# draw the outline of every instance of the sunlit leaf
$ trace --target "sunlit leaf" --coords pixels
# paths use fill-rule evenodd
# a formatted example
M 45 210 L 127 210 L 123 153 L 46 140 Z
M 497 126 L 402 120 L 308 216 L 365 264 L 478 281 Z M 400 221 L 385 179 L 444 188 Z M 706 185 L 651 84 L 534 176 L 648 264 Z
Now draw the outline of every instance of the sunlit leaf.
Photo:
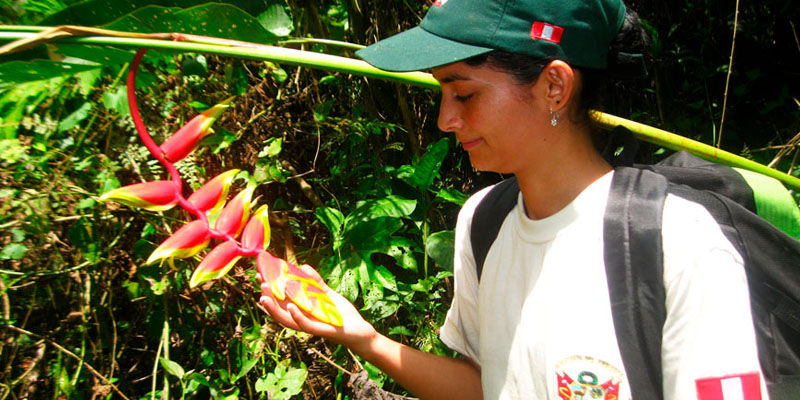
M 102 68 L 99 65 L 75 64 L 46 60 L 36 60 L 27 62 L 21 61 L 14 61 L 0 64 L 0 88 L 1 88 L 25 82 L 45 80 L 53 78 L 60 78 L 73 75 L 82 72 Z
M 61 132 L 66 131 L 75 127 L 82 121 L 88 117 L 93 105 L 93 102 L 85 102 L 75 111 L 70 114 L 60 121 L 58 127 L 58 131 Z
M 229 4 L 210 3 L 185 9 L 173 7 L 149 6 L 140 8 L 104 26 L 104 28 L 116 30 L 136 32 L 176 32 L 267 44 L 275 43 L 276 36 L 264 28 L 256 19 L 239 8 Z
M 453 268 L 454 250 L 454 243 L 455 239 L 453 230 L 446 230 L 433 233 L 429 236 L 425 245 L 427 254 L 441 267 L 451 272 Z
M 423 191 L 428 189 L 437 175 L 443 161 L 447 154 L 449 147 L 449 139 L 443 138 L 430 146 L 427 151 L 414 166 L 412 175 L 400 175 L 401 178 L 412 186 Z
M 284 37 L 289 36 L 293 28 L 293 22 L 287 13 L 286 13 L 282 4 L 272 4 L 267 10 L 259 15 L 257 19 L 265 29 L 280 37 Z
M 208 0 L 128 0 L 124 1 L 114 0 L 88 0 L 78 2 L 56 13 L 39 22 L 39 25 L 62 25 L 66 24 L 90 26 L 100 26 L 132 12 L 140 8 L 152 5 L 159 5 L 165 7 L 184 7 L 208 3 Z M 217 0 L 216 3 L 230 3 L 252 15 L 256 15 L 264 10 L 264 0 Z
M 171 360 L 166 359 L 162 357 L 163 358 L 159 358 L 159 361 L 162 366 L 169 374 L 174 376 L 179 379 L 183 379 L 185 372 L 181 365 Z
M 390 245 L 391 236 L 403 226 L 403 221 L 398 218 L 384 217 L 354 223 L 350 229 L 345 232 L 345 240 L 355 249 L 359 251 L 382 251 L 388 249 Z
M 347 222 L 361 220 L 367 220 L 382 217 L 407 217 L 414 211 L 417 205 L 417 201 L 408 199 L 398 196 L 391 195 L 382 198 L 371 200 L 359 201 L 356 210 L 346 217 Z

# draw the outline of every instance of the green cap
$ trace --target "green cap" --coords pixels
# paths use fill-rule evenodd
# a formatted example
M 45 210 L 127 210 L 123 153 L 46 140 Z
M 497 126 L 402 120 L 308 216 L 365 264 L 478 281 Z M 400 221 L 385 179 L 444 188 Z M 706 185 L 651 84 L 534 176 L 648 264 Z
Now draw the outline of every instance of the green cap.
M 402 72 L 427 69 L 459 61 L 495 50 L 563 60 L 575 66 L 602 69 L 606 67 L 609 46 L 617 34 L 625 18 L 625 6 L 621 0 L 436 0 L 419 26 L 380 41 L 355 53 L 360 57 L 377 68 L 389 71 Z

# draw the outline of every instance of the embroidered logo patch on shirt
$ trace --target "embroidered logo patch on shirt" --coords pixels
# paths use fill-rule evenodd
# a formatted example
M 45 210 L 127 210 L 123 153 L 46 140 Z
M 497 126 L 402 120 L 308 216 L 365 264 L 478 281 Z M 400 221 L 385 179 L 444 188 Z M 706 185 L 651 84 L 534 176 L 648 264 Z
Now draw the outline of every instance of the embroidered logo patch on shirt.
M 598 399 L 609 400 L 616 400 L 619 396 L 619 389 L 623 376 L 619 369 L 601 360 L 583 356 L 573 356 L 561 360 L 556 366 L 557 383 L 559 399 L 564 400 Z
M 545 23 L 536 21 L 538 22 L 534 22 L 530 34 L 531 38 L 535 40 L 539 39 L 549 41 L 555 43 L 560 43 L 563 31 L 563 28 Z
M 711 378 L 705 378 L 696 380 L 697 396 L 699 400 L 761 400 L 761 393 L 760 376 L 758 372 L 751 373 Z

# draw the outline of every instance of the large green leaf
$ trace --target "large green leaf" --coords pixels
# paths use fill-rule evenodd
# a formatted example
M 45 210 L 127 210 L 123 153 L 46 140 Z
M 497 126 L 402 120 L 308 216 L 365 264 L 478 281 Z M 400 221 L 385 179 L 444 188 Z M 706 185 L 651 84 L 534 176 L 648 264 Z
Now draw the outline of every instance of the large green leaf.
M 276 36 L 270 32 L 255 18 L 238 8 L 227 4 L 210 3 L 186 9 L 175 7 L 150 6 L 141 8 L 114 21 L 103 27 L 114 30 L 148 33 L 155 32 L 176 32 L 217 37 L 252 42 L 268 44 L 276 42 Z
M 398 177 L 410 185 L 422 191 L 426 191 L 429 188 L 437 174 L 442 163 L 448 152 L 449 146 L 449 139 L 443 138 L 430 146 L 427 151 L 413 167 L 405 166 L 399 170 Z
M 454 230 L 447 230 L 433 233 L 427 238 L 426 247 L 426 251 L 431 258 L 441 267 L 449 271 L 453 271 L 454 251 Z
M 166 7 L 177 7 L 186 8 L 208 3 L 208 0 L 128 0 L 124 1 L 114 0 L 87 0 L 73 5 L 45 18 L 38 25 L 61 25 L 68 24 L 72 25 L 99 26 L 110 22 L 143 7 L 154 5 Z M 262 0 L 218 0 L 217 3 L 226 3 L 233 4 L 251 15 L 258 15 L 264 11 L 266 2 Z
M 366 220 L 383 217 L 393 217 L 397 218 L 410 216 L 417 204 L 417 200 L 411 200 L 401 197 L 392 195 L 382 198 L 362 201 L 357 204 L 357 208 L 345 219 L 346 231 L 353 222 Z
M 16 61 L 0 64 L 0 89 L 19 84 L 25 82 L 45 80 L 54 78 L 71 76 L 81 72 L 98 69 L 102 66 L 91 64 L 75 64 L 44 60 L 35 60 L 30 62 Z
M 293 366 L 292 360 L 286 359 L 278 363 L 275 369 L 266 376 L 258 379 L 255 384 L 255 388 L 257 392 L 261 393 L 265 391 L 269 393 L 269 398 L 276 400 L 287 400 L 300 393 L 307 376 L 307 368 L 301 361 L 297 367 Z
M 391 235 L 403 226 L 403 221 L 397 218 L 387 217 L 382 217 L 364 221 L 360 221 L 345 233 L 347 242 L 354 250 L 364 252 L 385 251 L 389 248 Z
M 286 13 L 282 4 L 273 4 L 264 12 L 258 16 L 258 21 L 268 30 L 275 35 L 281 37 L 285 37 L 290 35 L 293 28 L 293 23 L 290 17 Z
M 337 209 L 326 207 L 320 207 L 315 210 L 315 214 L 319 221 L 325 225 L 331 233 L 333 241 L 333 250 L 340 249 L 343 238 L 342 233 L 342 227 L 344 220 L 343 214 Z
M 53 47 L 55 53 L 79 59 L 86 60 L 105 66 L 120 66 L 131 61 L 133 57 L 133 51 L 122 50 L 111 47 L 103 47 L 79 44 L 57 43 Z

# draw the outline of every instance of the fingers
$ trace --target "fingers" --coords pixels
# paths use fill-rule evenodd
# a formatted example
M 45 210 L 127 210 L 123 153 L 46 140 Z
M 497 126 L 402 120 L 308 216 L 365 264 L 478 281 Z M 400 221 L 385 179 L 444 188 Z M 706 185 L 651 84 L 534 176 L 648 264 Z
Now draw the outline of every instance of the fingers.
M 276 322 L 288 328 L 296 330 L 300 330 L 300 328 L 294 320 L 289 311 L 280 306 L 276 300 L 269 295 L 260 297 L 260 302 Z
M 320 321 L 315 318 L 316 317 L 311 316 L 292 303 L 287 304 L 287 308 L 296 324 L 299 326 L 300 330 L 319 336 L 327 338 L 334 338 L 339 333 L 341 329 Z

